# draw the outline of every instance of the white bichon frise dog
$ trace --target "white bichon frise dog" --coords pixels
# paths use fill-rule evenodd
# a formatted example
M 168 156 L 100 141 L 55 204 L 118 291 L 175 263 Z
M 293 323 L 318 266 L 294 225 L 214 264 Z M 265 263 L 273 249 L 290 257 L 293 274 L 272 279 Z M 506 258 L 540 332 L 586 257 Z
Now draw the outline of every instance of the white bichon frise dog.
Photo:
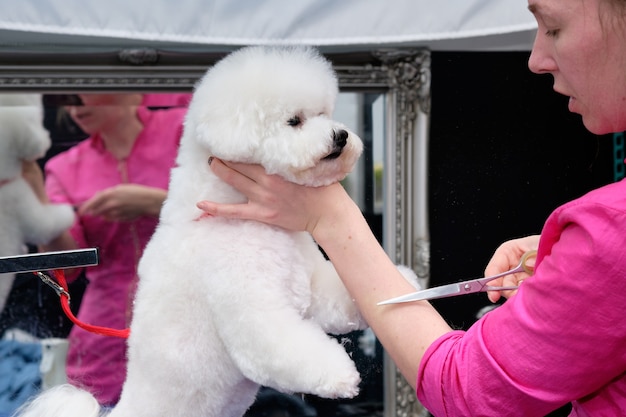
M 321 186 L 344 179 L 362 153 L 362 141 L 332 117 L 338 86 L 331 64 L 313 49 L 250 47 L 237 51 L 216 64 L 197 85 L 187 116 L 184 134 L 159 225 L 139 264 L 140 281 L 135 301 L 128 348 L 127 377 L 120 402 L 110 413 L 110 417 L 239 417 L 250 407 L 261 384 L 286 392 L 309 393 L 328 398 L 350 398 L 358 393 L 360 374 L 342 346 L 326 333 L 342 334 L 367 327 L 331 263 L 326 260 L 308 232 L 292 232 L 257 222 L 204 216 L 195 204 L 203 199 L 227 203 L 245 202 L 245 197 L 213 174 L 207 162 L 210 157 L 264 165 L 267 172 L 307 186 Z M 45 392 L 21 416 L 95 417 L 100 411 L 94 399 L 85 392 L 65 386 Z
M 62 205 L 42 204 L 22 175 L 22 161 L 34 161 L 42 157 L 51 146 L 51 142 L 48 131 L 43 127 L 43 110 L 40 94 L 0 94 L 0 256 L 12 256 L 24 254 L 27 243 L 36 245 L 47 243 L 70 227 L 74 221 L 74 211 L 70 205 Z M 4 307 L 5 303 L 11 289 L 15 274 L 0 274 L 0 312 Z

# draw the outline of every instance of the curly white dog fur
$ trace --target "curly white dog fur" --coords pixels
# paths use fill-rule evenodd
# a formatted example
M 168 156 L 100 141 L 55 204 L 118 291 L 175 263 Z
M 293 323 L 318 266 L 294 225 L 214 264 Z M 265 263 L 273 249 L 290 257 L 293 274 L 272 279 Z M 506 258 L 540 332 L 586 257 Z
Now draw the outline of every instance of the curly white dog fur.
M 356 396 L 361 376 L 342 346 L 326 333 L 341 334 L 367 326 L 333 268 L 308 233 L 288 231 L 256 222 L 204 216 L 195 203 L 205 199 L 227 203 L 245 202 L 245 197 L 213 174 L 207 162 L 211 155 L 226 160 L 262 164 L 268 172 L 304 185 L 319 186 L 342 180 L 353 167 L 362 152 L 362 140 L 332 117 L 338 86 L 331 64 L 311 48 L 275 48 L 253 47 L 237 51 L 216 64 L 197 85 L 189 110 L 176 166 L 172 172 L 169 194 L 162 211 L 159 225 L 139 265 L 140 282 L 136 297 L 128 347 L 128 372 L 120 402 L 110 413 L 110 417 L 240 417 L 251 404 L 261 384 L 286 392 L 303 392 L 331 398 L 346 398 Z M 99 412 L 95 400 L 84 392 L 64 386 L 46 392 L 24 410 L 21 416 L 96 416 Z
M 22 176 L 22 161 L 34 161 L 43 156 L 51 145 L 50 137 L 43 125 L 43 111 L 40 94 L 1 94 L 0 100 L 0 256 L 11 256 L 23 254 L 25 250 L 25 244 L 45 244 L 71 226 L 74 220 L 74 210 L 68 205 L 42 205 L 31 188 Z M 0 274 L 0 311 L 2 311 L 14 279 L 14 274 Z

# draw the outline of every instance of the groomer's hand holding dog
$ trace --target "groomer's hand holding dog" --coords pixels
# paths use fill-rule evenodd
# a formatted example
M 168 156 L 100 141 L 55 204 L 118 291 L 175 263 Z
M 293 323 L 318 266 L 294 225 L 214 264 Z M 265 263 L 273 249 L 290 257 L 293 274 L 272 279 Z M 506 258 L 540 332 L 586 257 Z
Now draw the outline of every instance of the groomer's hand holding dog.
M 198 207 L 210 215 L 232 218 L 254 220 L 278 226 L 292 231 L 307 231 L 314 236 L 320 222 L 329 218 L 329 211 L 335 210 L 342 210 L 346 204 L 354 204 L 342 186 L 338 183 L 321 187 L 311 187 L 303 186 L 287 181 L 276 175 L 267 175 L 263 167 L 256 165 L 223 161 L 213 157 L 210 164 L 214 173 L 247 196 L 248 200 L 247 204 L 218 204 L 208 201 L 202 201 L 198 203 Z

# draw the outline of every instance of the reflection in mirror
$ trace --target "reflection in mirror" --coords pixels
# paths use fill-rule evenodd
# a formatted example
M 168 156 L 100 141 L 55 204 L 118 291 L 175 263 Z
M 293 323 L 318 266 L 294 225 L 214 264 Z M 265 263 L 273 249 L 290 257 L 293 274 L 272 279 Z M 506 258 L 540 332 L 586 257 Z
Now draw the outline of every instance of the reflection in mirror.
M 45 163 L 45 187 L 41 175 L 30 175 L 32 188 L 40 202 L 68 209 L 70 217 L 67 227 L 51 238 L 36 242 L 42 251 L 72 250 L 83 247 L 97 247 L 101 260 L 97 266 L 84 269 L 66 270 L 68 281 L 83 282 L 80 305 L 74 302 L 77 317 L 82 322 L 114 329 L 124 329 L 130 325 L 133 298 L 137 282 L 137 265 L 146 244 L 156 227 L 161 206 L 166 196 L 170 170 L 174 165 L 186 108 L 174 105 L 156 109 L 144 101 L 151 97 L 136 93 L 91 93 L 51 98 L 56 106 L 45 106 L 45 113 L 54 112 L 54 117 L 42 120 L 56 144 L 58 138 L 67 148 L 61 152 L 55 149 L 40 162 Z M 63 357 L 66 367 L 67 381 L 91 390 L 102 405 L 109 406 L 117 402 L 125 376 L 125 339 L 101 336 L 75 326 L 69 329 L 67 352 Z M 22 161 L 23 170 L 35 171 L 38 167 L 34 162 Z M 75 212 L 77 221 L 71 225 Z M 68 129 L 70 136 L 62 129 Z
M 135 267 L 142 250 L 156 224 L 157 214 L 148 202 L 161 202 L 164 197 L 155 190 L 166 188 L 189 95 L 185 93 L 134 94 L 47 94 L 42 97 L 44 112 L 43 124 L 50 134 L 52 145 L 44 157 L 38 160 L 40 169 L 45 167 L 47 198 L 54 203 L 71 203 L 81 218 L 80 224 L 62 238 L 42 247 L 46 250 L 59 250 L 74 245 L 100 248 L 102 271 L 93 270 L 68 272 L 71 279 L 72 309 L 83 321 L 115 328 L 128 326 L 131 300 L 136 283 Z M 12 344 L 3 355 L 3 364 L 11 363 L 11 372 L 0 372 L 0 387 L 10 387 L 0 393 L 0 416 L 8 414 L 39 387 L 64 382 L 64 372 L 57 373 L 57 380 L 48 380 L 54 367 L 50 366 L 42 382 L 38 364 L 46 362 L 66 365 L 70 380 L 99 391 L 101 403 L 115 404 L 124 376 L 124 341 L 77 331 L 61 311 L 57 294 L 30 274 L 19 274 L 0 317 L 0 334 Z M 363 378 L 360 395 L 352 400 L 327 400 L 311 396 L 285 395 L 264 388 L 247 416 L 275 415 L 338 416 L 383 416 L 383 350 L 371 331 L 365 330 L 338 337 L 353 358 Z M 384 136 L 385 95 L 368 93 L 340 93 L 334 117 L 355 131 L 364 141 L 365 149 L 358 166 L 344 181 L 344 186 L 359 205 L 378 238 L 382 240 L 383 195 L 382 182 Z M 104 207 L 128 196 L 136 196 L 135 203 L 108 209 Z M 143 161 L 133 160 L 137 153 L 146 156 Z M 62 342 L 70 337 L 69 353 Z M 59 339 L 61 346 L 51 342 Z M 47 344 L 37 343 L 42 338 Z M 41 346 L 53 346 L 42 350 Z
M 354 93 L 344 92 L 339 95 L 335 117 L 356 131 L 364 142 L 364 153 L 355 172 L 349 176 L 350 180 L 345 187 L 364 213 L 381 215 L 383 208 L 382 181 L 384 133 L 385 129 L 384 122 L 384 95 L 372 93 Z

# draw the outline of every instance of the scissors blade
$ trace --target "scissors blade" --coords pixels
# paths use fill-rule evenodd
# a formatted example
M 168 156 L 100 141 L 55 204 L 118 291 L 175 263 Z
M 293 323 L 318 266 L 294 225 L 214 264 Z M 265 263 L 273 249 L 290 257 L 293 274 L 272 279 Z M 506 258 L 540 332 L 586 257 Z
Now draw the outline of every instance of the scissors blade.
M 382 305 L 402 303 L 423 300 L 427 300 L 447 297 L 452 295 L 456 295 L 461 293 L 465 293 L 461 287 L 462 283 L 454 283 L 418 291 L 393 298 L 377 303 L 377 305 Z

